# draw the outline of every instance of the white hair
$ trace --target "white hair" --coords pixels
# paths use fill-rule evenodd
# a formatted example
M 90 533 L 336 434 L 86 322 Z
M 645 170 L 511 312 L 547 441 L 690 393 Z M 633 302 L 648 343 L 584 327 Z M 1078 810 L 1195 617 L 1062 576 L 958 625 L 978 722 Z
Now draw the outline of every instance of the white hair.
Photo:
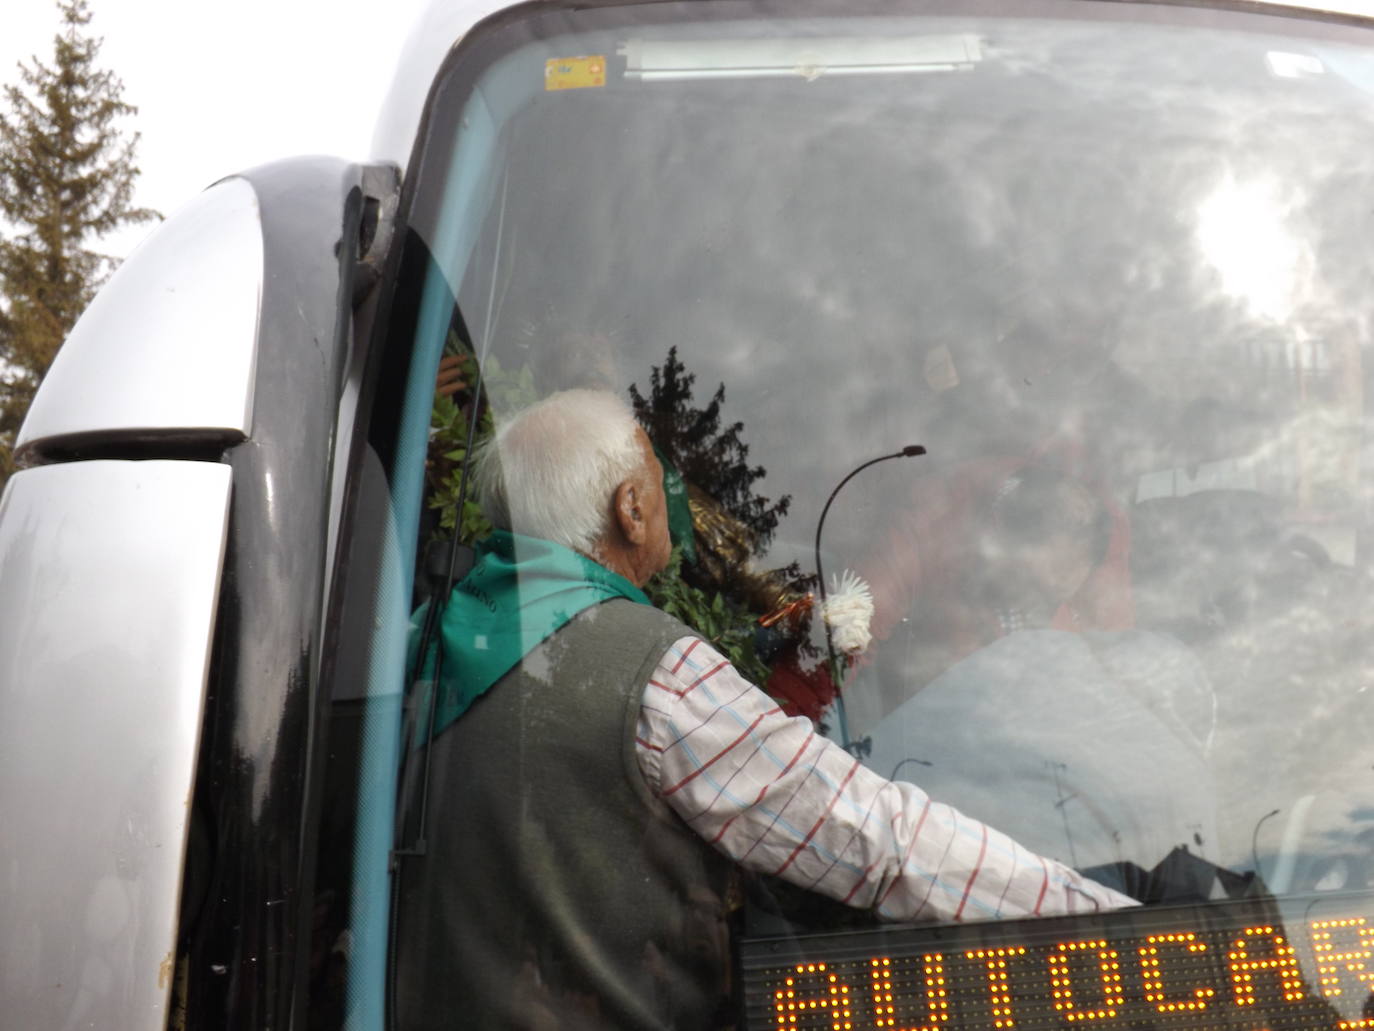
M 555 393 L 499 422 L 491 439 L 475 454 L 475 475 L 482 511 L 496 527 L 551 541 L 593 557 L 608 528 L 614 491 L 623 482 L 633 477 L 644 463 L 635 419 L 627 404 L 611 392 L 575 389 Z

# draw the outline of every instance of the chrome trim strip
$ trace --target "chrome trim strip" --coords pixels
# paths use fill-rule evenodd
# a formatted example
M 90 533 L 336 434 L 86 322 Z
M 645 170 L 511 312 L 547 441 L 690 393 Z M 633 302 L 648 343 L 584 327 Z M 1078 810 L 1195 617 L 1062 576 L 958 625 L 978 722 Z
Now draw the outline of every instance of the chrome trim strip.
M 173 970 L 183 864 L 226 533 L 231 476 L 229 467 L 210 463 L 101 461 L 23 470 L 10 479 L 0 505 L 0 852 L 0 992 L 6 1026 L 35 1029 L 94 1027 L 163 1031 Z
M 45 439 L 75 435 L 111 437 L 132 433 L 145 440 L 160 431 L 217 430 L 241 440 L 251 429 L 253 376 L 256 358 L 258 315 L 264 275 L 263 236 L 258 200 L 252 186 L 242 179 L 228 179 L 206 191 L 155 230 L 121 266 L 78 321 L 41 386 L 17 439 L 18 452 Z

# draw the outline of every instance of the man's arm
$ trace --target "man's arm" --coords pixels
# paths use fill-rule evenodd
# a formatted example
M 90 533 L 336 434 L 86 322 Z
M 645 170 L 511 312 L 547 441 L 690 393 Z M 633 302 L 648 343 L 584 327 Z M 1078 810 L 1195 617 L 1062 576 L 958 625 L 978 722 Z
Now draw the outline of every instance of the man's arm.
M 914 785 L 883 780 L 835 744 L 817 735 L 807 719 L 786 717 L 764 693 L 740 676 L 720 654 L 698 638 L 685 637 L 668 649 L 645 690 L 637 732 L 637 755 L 647 782 L 697 833 L 738 863 L 896 921 L 958 921 L 1086 912 L 1135 905 L 1135 901 L 1018 845 L 1007 836 L 928 797 Z

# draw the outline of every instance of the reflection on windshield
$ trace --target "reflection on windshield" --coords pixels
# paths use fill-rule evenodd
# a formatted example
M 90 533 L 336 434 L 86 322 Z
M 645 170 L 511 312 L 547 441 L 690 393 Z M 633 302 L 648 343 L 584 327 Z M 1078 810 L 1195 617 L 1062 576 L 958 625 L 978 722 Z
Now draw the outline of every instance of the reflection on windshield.
M 927 457 L 868 469 L 837 496 L 819 548 L 827 570 L 855 570 L 872 587 L 874 641 L 858 661 L 833 671 L 814 629 L 779 656 L 746 620 L 760 680 L 788 668 L 813 688 L 833 672 L 843 679 L 846 723 L 776 692 L 851 744 L 881 776 L 909 779 L 1048 855 L 1154 899 L 1371 887 L 1374 820 L 1368 741 L 1368 506 L 1363 443 L 1374 156 L 1374 53 L 1340 43 L 1281 34 L 1291 23 L 1252 17 L 1240 31 L 1112 21 L 945 19 L 922 22 L 916 35 L 977 40 L 977 60 L 905 76 L 626 77 L 613 60 L 604 84 L 517 89 L 498 137 L 503 181 L 468 268 L 446 269 L 488 369 L 521 370 L 537 394 L 593 383 L 633 397 L 660 450 L 681 470 L 700 534 L 715 512 L 714 548 L 684 557 L 683 580 L 756 616 L 793 607 L 815 589 L 815 524 L 833 487 L 864 460 L 918 443 Z M 627 33 L 589 34 L 512 55 L 492 82 L 542 74 L 551 55 L 625 53 Z M 761 29 L 728 23 L 694 28 L 701 40 Z M 420 218 L 439 265 L 463 263 Z M 853 35 L 872 39 L 884 25 L 855 20 Z M 713 462 L 693 442 L 721 443 Z

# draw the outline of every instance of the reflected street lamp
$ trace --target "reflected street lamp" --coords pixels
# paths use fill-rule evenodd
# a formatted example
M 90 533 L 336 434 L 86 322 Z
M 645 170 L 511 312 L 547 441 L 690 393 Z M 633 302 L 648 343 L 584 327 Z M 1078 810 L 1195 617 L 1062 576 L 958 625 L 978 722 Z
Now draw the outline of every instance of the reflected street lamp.
M 814 546 L 814 557 L 821 602 L 821 620 L 824 631 L 831 674 L 834 680 L 836 704 L 840 733 L 843 747 L 857 757 L 867 752 L 867 741 L 853 742 L 849 737 L 836 655 L 833 644 L 830 626 L 825 617 L 827 593 L 821 558 L 821 542 L 824 523 L 831 505 L 842 488 L 861 471 L 880 462 L 903 457 L 914 457 L 926 454 L 926 447 L 919 445 L 908 445 L 899 451 L 869 460 L 854 468 L 837 484 L 828 497 L 818 520 Z

